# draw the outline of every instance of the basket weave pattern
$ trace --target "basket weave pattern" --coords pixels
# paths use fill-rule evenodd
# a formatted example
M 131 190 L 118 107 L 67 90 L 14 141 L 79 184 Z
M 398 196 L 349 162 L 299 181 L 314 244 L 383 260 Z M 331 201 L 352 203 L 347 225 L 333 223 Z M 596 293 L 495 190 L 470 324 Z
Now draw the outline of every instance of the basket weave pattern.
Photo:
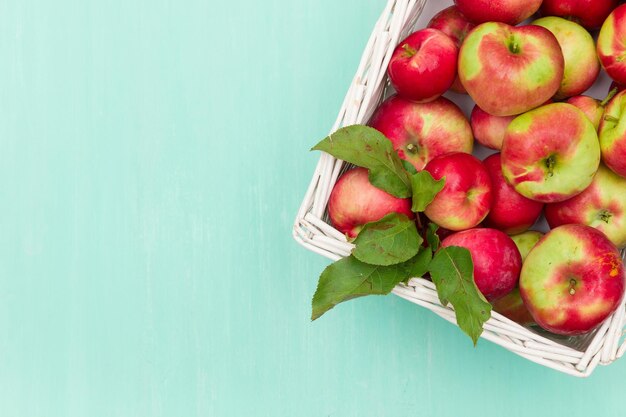
M 496 312 L 492 312 L 492 317 L 484 326 L 482 337 L 534 362 L 574 376 L 585 377 L 591 374 L 598 364 L 606 365 L 621 357 L 626 350 L 626 342 L 622 341 L 626 322 L 624 300 L 618 310 L 595 331 L 585 336 L 565 338 L 521 326 Z M 331 132 L 343 126 L 366 123 L 380 103 L 387 84 L 386 69 L 396 44 L 413 31 L 427 0 L 389 0 L 375 26 L 362 56 L 360 63 Z M 326 208 L 330 193 L 340 173 L 347 168 L 347 164 L 327 154 L 322 153 L 295 221 L 293 232 L 294 238 L 306 248 L 333 260 L 349 255 L 354 246 L 346 240 L 345 236 L 330 225 L 326 213 Z M 407 285 L 399 285 L 393 290 L 394 294 L 430 310 L 452 323 L 456 324 L 454 310 L 450 305 L 442 307 L 433 283 L 423 278 L 412 278 Z

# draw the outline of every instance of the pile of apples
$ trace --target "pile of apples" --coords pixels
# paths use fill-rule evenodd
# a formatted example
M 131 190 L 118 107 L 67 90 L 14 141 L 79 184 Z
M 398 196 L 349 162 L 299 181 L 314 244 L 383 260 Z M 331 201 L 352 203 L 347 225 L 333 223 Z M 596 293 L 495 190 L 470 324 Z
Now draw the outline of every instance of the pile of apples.
M 381 104 L 368 124 L 388 137 L 399 157 L 411 163 L 417 171 L 427 170 L 435 180 L 445 178 L 445 186 L 416 220 L 423 231 L 426 221 L 438 224 L 442 247 L 459 246 L 467 248 L 472 256 L 475 285 L 498 312 L 522 324 L 537 325 L 556 334 L 575 335 L 593 330 L 618 308 L 623 297 L 626 279 L 620 249 L 626 248 L 626 91 L 621 91 L 626 82 L 626 6 L 610 0 L 455 0 L 455 5 L 438 12 L 425 29 L 418 30 L 399 43 L 388 65 L 388 77 L 396 92 Z M 334 227 L 354 239 L 363 225 L 396 211 L 415 219 L 409 199 L 399 199 L 371 185 L 366 169 L 355 167 L 341 176 L 332 191 L 327 209 Z M 603 69 L 615 82 L 604 101 L 582 94 L 593 85 Z M 468 120 L 457 104 L 441 95 L 450 90 L 469 95 L 476 104 Z M 472 154 L 475 143 L 496 151 L 482 161 Z M 550 228 L 546 234 L 528 229 L 541 222 L 542 214 Z M 541 17 L 529 21 L 537 12 Z

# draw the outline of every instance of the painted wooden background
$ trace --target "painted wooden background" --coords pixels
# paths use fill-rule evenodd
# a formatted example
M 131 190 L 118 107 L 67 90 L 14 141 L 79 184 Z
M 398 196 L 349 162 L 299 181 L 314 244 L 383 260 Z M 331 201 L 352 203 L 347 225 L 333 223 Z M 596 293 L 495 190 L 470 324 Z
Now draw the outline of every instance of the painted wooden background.
M 394 297 L 363 299 L 342 305 L 315 323 L 309 322 L 311 296 L 326 260 L 301 248 L 291 239 L 291 225 L 318 156 L 307 149 L 329 131 L 383 1 L 281 0 L 212 2 L 204 0 L 62 0 L 56 1 L 0 0 L 0 413 L 3 417 L 68 416 L 222 416 L 492 416 L 587 415 L 617 416 L 624 407 L 626 360 L 598 370 L 589 380 L 577 380 L 540 367 L 482 340 L 476 348 L 455 328 L 429 312 Z

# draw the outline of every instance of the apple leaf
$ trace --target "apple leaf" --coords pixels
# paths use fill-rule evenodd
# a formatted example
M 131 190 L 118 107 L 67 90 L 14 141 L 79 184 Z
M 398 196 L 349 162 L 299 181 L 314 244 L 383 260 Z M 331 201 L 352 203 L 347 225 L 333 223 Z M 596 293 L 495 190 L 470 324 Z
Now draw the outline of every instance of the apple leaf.
M 341 259 L 328 266 L 321 274 L 316 291 L 312 300 L 312 320 L 316 319 L 341 302 L 368 295 L 386 295 L 399 283 L 406 279 L 407 267 L 403 263 L 389 266 L 372 265 L 361 262 L 352 255 Z
M 490 318 L 492 306 L 487 301 L 477 288 L 473 278 L 473 264 L 471 256 L 468 250 L 464 248 L 451 246 L 440 249 L 435 255 L 429 266 L 431 277 L 436 286 L 439 298 L 443 305 L 450 303 L 454 307 L 457 323 L 464 332 L 469 335 L 475 346 L 483 330 L 483 324 Z
M 376 129 L 363 125 L 352 125 L 340 129 L 325 138 L 311 149 L 327 152 L 335 157 L 369 170 L 369 181 L 375 186 L 399 198 L 407 198 L 411 196 L 411 182 L 398 155 L 393 148 L 391 141 Z
M 429 222 L 427 227 L 426 236 L 426 240 L 429 246 L 433 252 L 438 251 L 440 243 L 440 236 L 436 233 L 439 228 L 439 226 L 433 222 Z
M 358 260 L 369 264 L 386 266 L 401 263 L 410 259 L 417 254 L 423 239 L 419 234 L 414 221 L 408 218 L 406 215 L 397 213 L 390 213 L 378 221 L 367 223 L 359 233 L 354 242 L 356 246 L 352 253 Z
M 412 163 L 406 160 L 402 159 L 401 161 L 403 165 L 403 166 L 409 175 L 416 174 L 418 172 Z
M 417 212 L 423 212 L 426 208 L 433 200 L 438 193 L 442 190 L 445 184 L 445 177 L 439 180 L 435 180 L 428 171 L 423 170 L 415 174 L 410 175 L 412 190 L 412 211 Z
M 423 277 L 427 273 L 429 269 L 429 265 L 432 259 L 432 251 L 428 248 L 421 248 L 418 254 L 404 264 L 406 268 L 406 277 L 403 282 L 407 284 L 410 279 L 413 278 Z

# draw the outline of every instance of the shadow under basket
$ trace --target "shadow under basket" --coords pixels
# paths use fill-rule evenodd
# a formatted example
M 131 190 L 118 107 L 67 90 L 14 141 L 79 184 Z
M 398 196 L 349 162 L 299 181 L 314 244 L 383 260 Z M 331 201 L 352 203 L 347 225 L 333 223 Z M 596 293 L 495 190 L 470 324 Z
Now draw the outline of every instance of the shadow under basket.
M 621 357 L 626 350 L 626 344 L 623 339 L 626 322 L 624 300 L 619 307 L 599 328 L 583 336 L 566 337 L 553 334 L 536 327 L 524 327 L 494 311 L 485 326 L 481 338 L 491 341 L 531 361 L 577 377 L 588 377 L 599 364 L 606 365 Z M 416 24 L 426 4 L 426 0 L 389 0 L 376 24 L 363 53 L 359 66 L 347 93 L 332 132 L 343 126 L 358 124 L 366 124 L 386 93 L 388 85 L 386 69 L 395 46 L 410 33 L 416 29 Z M 327 154 L 322 153 L 295 221 L 293 232 L 294 239 L 308 249 L 335 261 L 349 255 L 354 246 L 346 240 L 345 236 L 330 225 L 326 209 L 330 193 L 337 179 L 350 165 Z M 407 285 L 399 284 L 392 292 L 396 295 L 430 310 L 443 318 L 456 325 L 453 307 L 441 305 L 433 283 L 423 278 L 412 278 Z

